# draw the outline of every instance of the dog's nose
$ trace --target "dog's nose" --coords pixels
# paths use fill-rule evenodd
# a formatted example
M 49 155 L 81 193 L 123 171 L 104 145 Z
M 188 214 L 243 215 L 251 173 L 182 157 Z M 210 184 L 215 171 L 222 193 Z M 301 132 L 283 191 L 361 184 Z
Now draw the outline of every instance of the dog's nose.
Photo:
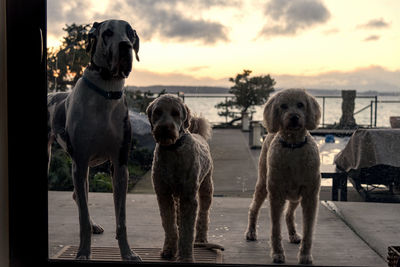
M 290 117 L 290 121 L 293 123 L 297 123 L 298 122 L 300 117 L 299 116 L 298 114 L 292 114 Z
M 161 126 L 160 125 L 160 129 L 163 131 L 167 132 L 173 130 L 174 126 L 173 124 L 165 124 Z
M 133 48 L 132 44 L 128 41 L 121 41 L 119 44 L 120 53 L 121 51 L 122 53 L 125 52 L 125 53 L 133 49 Z

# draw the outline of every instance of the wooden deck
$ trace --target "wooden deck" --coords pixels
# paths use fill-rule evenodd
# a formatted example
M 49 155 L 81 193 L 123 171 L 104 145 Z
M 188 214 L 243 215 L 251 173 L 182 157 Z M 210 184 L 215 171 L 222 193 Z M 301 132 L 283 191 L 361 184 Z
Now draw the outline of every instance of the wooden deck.
M 213 202 L 211 213 L 209 233 L 209 241 L 224 246 L 225 250 L 222 254 L 222 263 L 233 264 L 271 264 L 269 240 L 270 223 L 268 202 L 264 204 L 261 210 L 258 228 L 258 241 L 252 242 L 245 241 L 244 234 L 246 229 L 248 209 L 251 198 L 241 198 L 215 197 Z M 386 266 L 383 255 L 379 254 L 367 243 L 339 216 L 324 205 L 319 205 L 318 222 L 316 226 L 313 249 L 314 264 L 324 266 Z M 127 205 L 128 238 L 132 248 L 150 248 L 157 249 L 162 246 L 164 234 L 161 225 L 157 203 L 155 195 L 145 194 L 128 194 Z M 78 213 L 70 192 L 49 192 L 49 258 L 54 258 L 57 253 L 67 246 L 79 244 L 79 236 Z M 89 208 L 93 219 L 104 227 L 104 234 L 92 236 L 92 247 L 118 247 L 115 238 L 115 220 L 112 194 L 106 193 L 89 193 Z M 283 243 L 286 254 L 286 263 L 290 265 L 296 265 L 299 246 L 288 243 L 286 226 L 282 226 Z M 296 221 L 301 234 L 301 207 L 297 211 Z M 382 232 L 386 229 L 378 229 L 379 225 L 371 223 L 372 231 Z M 394 218 L 388 218 L 389 222 L 400 219 L 400 213 Z M 352 205 L 352 202 L 340 202 L 341 206 Z M 381 246 L 396 245 L 389 242 Z M 388 248 L 382 247 L 382 251 Z

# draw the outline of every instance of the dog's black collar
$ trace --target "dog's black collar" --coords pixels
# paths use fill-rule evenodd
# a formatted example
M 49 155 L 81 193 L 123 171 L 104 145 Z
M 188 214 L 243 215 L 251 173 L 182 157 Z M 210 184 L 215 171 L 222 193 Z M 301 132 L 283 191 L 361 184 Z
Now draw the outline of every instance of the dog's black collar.
M 164 145 L 160 145 L 160 148 L 164 150 L 168 150 L 170 151 L 175 150 L 182 146 L 184 142 L 184 141 L 189 134 L 187 133 L 184 134 L 179 138 L 177 140 L 174 144 L 165 146 Z
M 290 149 L 300 148 L 304 146 L 307 142 L 307 136 L 306 136 L 304 141 L 299 143 L 296 143 L 292 144 L 288 143 L 281 138 L 279 138 L 279 142 L 281 143 L 284 148 L 292 148 Z
M 106 91 L 100 88 L 90 81 L 84 76 L 82 76 L 82 78 L 90 89 L 101 95 L 105 98 L 109 100 L 116 100 L 121 98 L 123 94 L 123 91 Z

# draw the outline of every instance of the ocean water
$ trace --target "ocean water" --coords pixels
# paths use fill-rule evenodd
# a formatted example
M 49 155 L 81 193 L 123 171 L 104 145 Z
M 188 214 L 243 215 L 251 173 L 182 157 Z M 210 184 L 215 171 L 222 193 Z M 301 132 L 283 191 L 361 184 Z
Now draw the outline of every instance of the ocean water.
M 206 97 L 203 95 L 185 95 L 185 102 L 192 111 L 207 118 L 213 124 L 221 123 L 226 121 L 225 117 L 218 116 L 218 111 L 215 107 L 216 104 L 225 100 L 228 95 L 223 95 L 210 97 Z M 325 143 L 325 136 L 315 136 L 314 138 L 317 143 L 320 153 L 321 164 L 327 165 L 334 164 L 334 158 L 346 145 L 351 137 L 335 137 L 335 143 Z M 376 127 L 390 127 L 389 116 L 400 116 L 400 103 L 381 103 L 377 102 L 377 116 Z M 333 124 L 340 121 L 342 98 L 326 98 L 325 101 L 324 124 Z M 362 125 L 369 125 L 371 122 L 371 113 L 370 104 L 375 98 L 356 98 L 355 103 L 355 112 L 362 109 L 367 106 L 367 108 L 354 116 L 357 124 Z M 253 120 L 262 120 L 263 106 L 259 106 L 254 110 L 256 111 L 253 115 Z M 378 96 L 378 101 L 400 101 L 400 96 Z M 321 184 L 323 186 L 332 186 L 332 179 L 322 179 Z M 323 98 L 316 98 L 322 110 Z M 373 104 L 372 117 L 372 123 L 374 123 L 375 114 L 374 105 Z M 352 186 L 350 182 L 348 182 L 348 187 Z M 322 126 L 322 117 L 320 127 Z
M 230 97 L 230 95 L 222 95 L 206 96 L 199 94 L 194 95 L 189 94 L 185 94 L 185 102 L 192 111 L 207 118 L 212 123 L 218 123 L 225 122 L 226 118 L 218 115 L 218 110 L 214 107 L 217 103 L 225 101 L 226 97 Z M 378 101 L 399 101 L 398 103 L 377 103 L 377 116 L 376 127 L 390 127 L 389 116 L 400 116 L 400 100 L 400 96 L 378 96 Z M 340 122 L 342 98 L 325 98 L 325 107 L 324 118 L 321 118 L 321 125 L 323 119 L 325 124 L 332 124 Z M 355 103 L 355 113 L 363 108 L 368 106 L 369 107 L 354 116 L 357 124 L 362 125 L 370 125 L 371 121 L 371 113 L 370 104 L 375 98 L 356 98 Z M 253 115 L 253 120 L 262 120 L 263 106 L 259 106 L 255 108 L 255 112 Z M 320 105 L 322 111 L 323 99 L 317 96 L 317 100 Z M 373 104 L 372 117 L 372 122 L 374 125 L 375 112 Z

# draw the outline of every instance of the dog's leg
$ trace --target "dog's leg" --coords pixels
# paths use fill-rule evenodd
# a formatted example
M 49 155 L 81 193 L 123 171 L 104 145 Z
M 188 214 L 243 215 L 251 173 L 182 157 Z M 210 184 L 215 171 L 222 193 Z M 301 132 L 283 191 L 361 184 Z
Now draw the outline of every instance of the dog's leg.
M 178 236 L 176 216 L 175 205 L 172 195 L 164 192 L 158 192 L 157 188 L 160 188 L 155 185 L 159 207 L 162 224 L 165 234 L 164 245 L 161 253 L 161 257 L 165 259 L 171 259 L 175 258 L 177 250 L 177 244 Z
M 289 239 L 290 243 L 294 243 L 296 244 L 300 243 L 301 239 L 301 237 L 297 234 L 295 224 L 295 211 L 298 206 L 300 202 L 294 202 L 290 201 L 287 209 L 286 216 L 286 221 L 289 237 Z
M 113 191 L 116 221 L 116 239 L 118 240 L 121 256 L 123 260 L 132 261 L 141 261 L 141 259 L 138 255 L 134 254 L 130 247 L 128 243 L 127 237 L 126 222 L 126 198 L 128 183 L 128 170 L 126 164 L 116 164 L 117 161 L 113 161 Z
M 249 209 L 248 218 L 248 225 L 246 233 L 246 239 L 249 241 L 253 241 L 257 240 L 256 228 L 259 212 L 259 211 L 267 196 L 266 182 L 265 179 L 258 179 L 253 197 L 253 199 Z
M 182 196 L 180 198 L 180 210 L 181 220 L 179 230 L 179 235 L 178 248 L 179 254 L 178 261 L 183 262 L 194 262 L 193 254 L 194 232 L 196 216 L 198 205 L 196 190 L 193 192 L 187 192 Z
M 313 233 L 318 208 L 319 194 L 311 194 L 307 195 L 304 195 L 301 202 L 303 213 L 303 237 L 299 251 L 298 260 L 300 264 L 311 264 L 313 260 L 311 253 Z
M 91 248 L 90 250 L 91 242 L 91 228 L 86 191 L 87 182 L 86 181 L 88 177 L 88 162 L 83 160 L 78 161 L 73 159 L 72 166 L 72 172 L 74 187 L 74 192 L 76 196 L 76 201 L 78 208 L 79 212 L 80 234 L 80 243 L 76 258 L 83 260 L 90 258 Z
M 196 231 L 196 236 L 195 243 L 208 243 L 207 235 L 209 222 L 209 211 L 212 201 L 213 192 L 212 175 L 211 170 L 210 173 L 206 176 L 199 189 L 199 210 L 197 218 Z
M 51 154 L 52 143 L 54 142 L 55 136 L 51 134 L 48 134 L 48 168 L 47 172 L 49 175 L 50 165 L 51 160 L 51 156 L 52 152 Z
M 283 248 L 281 242 L 282 237 L 281 236 L 281 218 L 285 204 L 285 200 L 278 195 L 272 195 L 270 191 L 269 199 L 270 203 L 271 230 L 271 245 L 272 249 L 271 254 L 274 263 L 285 263 L 285 257 Z
M 260 153 L 258 173 L 258 178 L 254 193 L 252 202 L 249 209 L 248 218 L 248 224 L 247 229 L 245 234 L 248 241 L 255 241 L 257 238 L 257 233 L 256 228 L 259 212 L 259 211 L 267 196 L 266 180 L 267 168 L 266 155 L 267 151 L 266 140 L 263 145 L 262 149 Z
M 101 234 L 105 231 L 104 230 L 101 225 L 98 224 L 93 221 L 91 217 L 90 216 L 90 221 L 92 229 L 92 233 L 95 234 Z M 89 188 L 88 179 L 85 179 L 85 186 L 86 200 L 88 203 L 88 196 Z M 76 195 L 75 191 L 74 191 L 72 196 L 75 202 L 78 204 L 77 202 Z

